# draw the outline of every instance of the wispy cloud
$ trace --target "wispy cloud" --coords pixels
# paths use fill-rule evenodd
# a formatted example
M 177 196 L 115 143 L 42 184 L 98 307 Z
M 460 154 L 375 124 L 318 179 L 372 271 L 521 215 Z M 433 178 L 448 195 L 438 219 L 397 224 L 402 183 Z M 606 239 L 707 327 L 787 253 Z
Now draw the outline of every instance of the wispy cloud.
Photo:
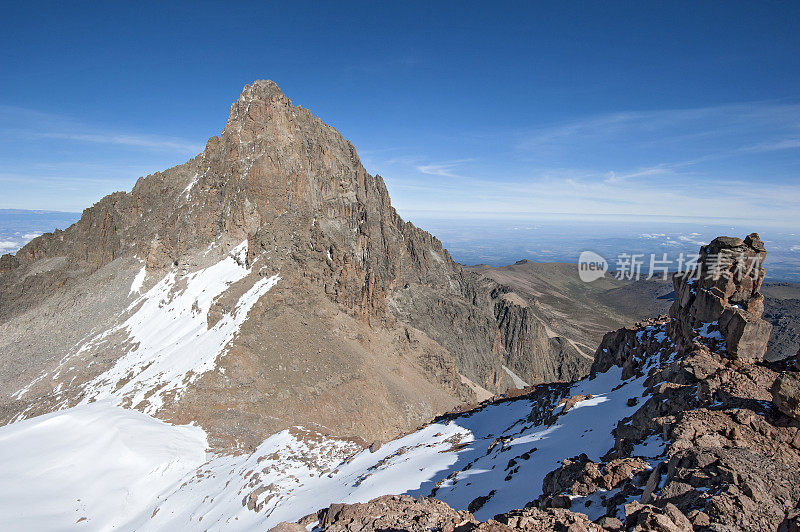
M 579 118 L 571 121 L 532 128 L 516 146 L 519 151 L 541 153 L 556 150 L 566 151 L 583 149 L 588 146 L 616 146 L 627 149 L 647 146 L 665 148 L 677 146 L 694 149 L 707 148 L 716 142 L 718 150 L 730 153 L 745 151 L 766 151 L 797 148 L 800 144 L 800 105 L 792 103 L 772 102 L 749 102 L 737 104 L 681 109 L 642 111 L 626 111 Z M 786 136 L 778 141 L 764 141 L 764 136 L 774 138 L 782 134 Z
M 83 132 L 84 133 L 44 132 L 36 135 L 45 138 L 63 139 L 71 141 L 106 144 L 110 144 L 157 150 L 176 151 L 191 154 L 196 154 L 201 152 L 205 146 L 175 137 L 163 137 L 148 135 L 114 134 L 106 134 Z
M 438 182 L 414 183 L 407 187 L 392 181 L 387 182 L 401 212 L 426 212 L 458 217 L 529 218 L 545 215 L 635 217 L 640 216 L 691 220 L 699 222 L 756 222 L 760 225 L 796 225 L 800 219 L 800 184 L 780 185 L 757 188 L 746 182 L 705 180 L 683 181 L 679 180 L 625 179 L 610 181 L 589 173 L 571 176 L 549 171 L 547 175 L 537 174 L 515 180 L 472 179 L 468 186 L 442 188 Z
M 188 155 L 198 154 L 204 148 L 203 143 L 173 136 L 146 134 L 120 130 L 112 126 L 86 123 L 67 116 L 39 111 L 32 109 L 0 105 L 0 135 L 6 138 L 51 139 L 94 144 L 107 144 L 153 151 L 176 152 Z
M 583 137 L 604 137 L 632 131 L 662 133 L 666 130 L 676 127 L 681 128 L 675 133 L 696 135 L 707 130 L 722 133 L 744 126 L 750 131 L 755 127 L 769 125 L 796 130 L 800 130 L 797 118 L 800 114 L 800 104 L 775 102 L 749 102 L 747 103 L 680 109 L 671 109 L 644 111 L 625 111 L 598 115 L 576 119 L 571 121 L 534 128 L 525 140 L 519 144 L 520 149 L 534 148 L 544 143 Z M 723 131 L 719 131 L 720 124 L 724 125 Z
M 612 171 L 607 172 L 605 180 L 606 183 L 618 183 L 642 177 L 650 177 L 658 175 L 669 175 L 674 174 L 673 165 L 662 164 L 652 167 L 639 169 L 631 172 L 619 173 Z
M 761 143 L 755 145 L 742 148 L 742 151 L 755 153 L 795 149 L 800 149 L 800 138 L 793 138 L 791 139 L 786 139 L 769 142 Z
M 130 189 L 138 177 L 179 164 L 202 151 L 204 145 L 193 140 L 168 135 L 146 134 L 130 131 L 113 124 L 91 124 L 68 116 L 23 108 L 0 105 L 0 160 L 4 161 L 0 175 L 0 208 L 18 208 L 80 211 L 111 192 Z
M 432 163 L 421 165 L 417 165 L 416 169 L 423 174 L 447 177 L 461 178 L 465 176 L 457 174 L 454 170 L 464 165 L 464 164 L 472 161 L 472 159 L 462 159 L 458 160 L 436 163 Z
M 632 110 L 587 117 L 525 129 L 496 131 L 479 139 L 458 136 L 462 157 L 457 152 L 450 159 L 438 159 L 429 150 L 407 151 L 408 157 L 394 150 L 389 157 L 376 157 L 373 167 L 386 177 L 392 197 L 400 212 L 426 212 L 449 216 L 524 217 L 553 214 L 575 216 L 634 216 L 711 221 L 756 221 L 760 224 L 798 225 L 800 218 L 800 184 L 795 177 L 800 161 L 793 156 L 800 143 L 800 104 L 781 102 L 757 102 L 685 109 L 645 111 Z M 768 156 L 781 150 L 780 158 Z

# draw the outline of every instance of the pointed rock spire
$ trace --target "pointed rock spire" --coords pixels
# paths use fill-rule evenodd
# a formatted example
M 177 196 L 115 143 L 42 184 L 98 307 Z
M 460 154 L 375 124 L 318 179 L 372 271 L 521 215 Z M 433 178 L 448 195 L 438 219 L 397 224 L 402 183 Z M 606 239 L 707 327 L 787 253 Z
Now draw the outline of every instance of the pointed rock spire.
M 697 268 L 676 274 L 673 279 L 677 299 L 670 310 L 670 315 L 677 319 L 682 336 L 689 342 L 696 340 L 724 341 L 725 345 L 721 346 L 731 358 L 750 360 L 762 360 L 765 354 L 772 326 L 761 318 L 764 310 L 764 297 L 759 291 L 765 275 L 764 262 L 766 255 L 766 249 L 758 234 L 753 232 L 743 240 L 735 237 L 718 237 L 708 245 L 701 248 Z

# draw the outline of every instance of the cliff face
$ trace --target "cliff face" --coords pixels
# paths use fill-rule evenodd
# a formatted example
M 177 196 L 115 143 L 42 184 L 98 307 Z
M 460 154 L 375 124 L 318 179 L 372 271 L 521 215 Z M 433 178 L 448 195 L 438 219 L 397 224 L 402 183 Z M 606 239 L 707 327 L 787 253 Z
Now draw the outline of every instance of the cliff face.
M 393 208 L 381 177 L 367 174 L 350 142 L 303 108 L 295 107 L 272 81 L 259 81 L 247 86 L 232 107 L 228 122 L 220 136 L 210 138 L 202 154 L 183 165 L 140 179 L 130 193 L 113 193 L 85 211 L 80 221 L 67 230 L 38 237 L 15 255 L 3 258 L 6 272 L 55 255 L 67 257 L 73 267 L 92 272 L 122 255 L 146 257 L 149 270 L 171 267 L 188 250 L 208 244 L 224 234 L 236 240 L 248 238 L 250 262 L 259 253 L 271 253 L 271 260 L 298 262 L 303 268 L 303 276 L 324 287 L 325 293 L 355 316 L 384 319 L 387 294 L 408 283 L 419 283 L 461 294 L 471 288 L 438 240 L 401 219 Z M 3 276 L 4 294 L 12 300 L 13 277 Z M 14 311 L 10 304 L 2 306 L 7 314 Z
M 592 362 L 591 358 L 578 350 L 575 345 L 563 337 L 554 334 L 527 302 L 506 287 L 501 285 L 493 290 L 494 310 L 504 351 L 504 364 L 531 385 L 552 382 L 571 382 L 579 379 L 587 374 Z
M 0 325 L 7 333 L 0 347 L 8 363 L 3 392 L 9 396 L 36 380 L 25 394 L 5 400 L 0 409 L 6 421 L 26 411 L 25 417 L 84 399 L 88 391 L 80 386 L 113 369 L 122 356 L 136 351 L 136 341 L 119 321 L 137 312 L 131 302 L 171 275 L 175 278 L 167 297 L 173 298 L 215 262 L 233 255 L 241 272 L 207 304 L 183 310 L 206 320 L 209 331 L 241 308 L 241 300 L 262 278 L 281 277 L 269 295 L 261 295 L 224 349 L 237 371 L 244 372 L 237 384 L 250 383 L 246 408 L 232 383 L 210 371 L 194 378 L 179 401 L 163 400 L 162 415 L 181 420 L 203 414 L 206 402 L 236 405 L 230 430 L 235 432 L 263 406 L 257 390 L 283 386 L 297 403 L 291 420 L 301 422 L 308 413 L 315 423 L 339 430 L 346 418 L 346 433 L 385 437 L 473 395 L 465 381 L 494 393 L 503 391 L 513 383 L 501 366 L 508 357 L 495 320 L 494 303 L 475 275 L 461 269 L 433 236 L 402 220 L 392 206 L 382 177 L 367 174 L 350 142 L 305 109 L 293 105 L 272 81 L 259 81 L 247 86 L 232 107 L 223 133 L 209 139 L 203 153 L 182 165 L 140 179 L 129 193 L 115 192 L 84 212 L 79 222 L 64 231 L 43 235 L 0 261 Z M 375 379 L 372 363 L 386 369 L 411 366 L 420 388 L 389 385 L 382 400 L 357 391 L 365 378 L 377 386 L 385 379 L 401 379 L 402 370 Z M 367 409 L 374 418 L 382 401 L 406 412 L 376 431 L 355 420 L 353 413 Z M 72 356 L 87 356 L 101 359 L 79 371 Z M 112 329 L 118 332 L 104 340 L 102 355 L 96 335 Z M 320 370 L 313 383 L 303 374 L 310 365 Z M 290 371 L 291 377 L 277 379 L 275 367 Z M 60 375 L 50 387 L 44 374 Z M 329 414 L 320 414 L 319 401 L 327 403 Z M 366 352 L 379 353 L 378 360 L 366 361 Z M 289 339 L 282 346 L 274 343 L 275 335 Z M 244 241 L 242 256 L 231 251 Z M 140 290 L 133 290 L 141 268 Z M 59 369 L 66 356 L 73 363 Z M 70 385 L 59 382 L 70 373 Z M 24 334 L 33 327 L 37 338 Z M 144 372 L 144 362 L 133 373 Z

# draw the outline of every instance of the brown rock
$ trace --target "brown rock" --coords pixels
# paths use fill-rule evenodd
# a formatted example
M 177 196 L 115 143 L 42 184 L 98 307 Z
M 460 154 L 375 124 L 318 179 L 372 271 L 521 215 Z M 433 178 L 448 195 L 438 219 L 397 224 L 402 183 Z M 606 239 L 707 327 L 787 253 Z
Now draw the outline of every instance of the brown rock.
M 470 513 L 455 510 L 442 501 L 430 498 L 415 499 L 407 495 L 389 495 L 374 499 L 366 503 L 352 504 L 335 504 L 318 512 L 319 528 L 325 531 L 359 531 L 404 530 L 412 532 L 427 532 L 431 530 L 438 530 L 453 532 L 457 530 L 466 531 L 475 529 L 479 524 Z M 492 529 L 490 525 L 487 531 Z
M 601 484 L 604 490 L 609 490 L 614 489 L 624 482 L 632 478 L 636 475 L 649 469 L 649 464 L 642 458 L 620 458 L 612 460 L 604 466 L 603 471 L 604 472 Z
M 513 530 L 518 530 L 534 532 L 547 532 L 552 531 L 567 532 L 599 532 L 604 529 L 600 525 L 590 522 L 587 515 L 559 508 L 551 508 L 543 510 L 533 507 L 528 507 L 523 509 L 515 510 L 496 516 L 495 520 Z M 607 530 L 615 530 L 613 527 Z
M 11 346 L 6 331 L 0 341 L 8 374 L 24 382 L 9 384 L 5 371 L 0 373 L 4 386 L 16 390 L 53 368 L 73 346 L 97 327 L 110 328 L 109 319 L 99 325 L 85 316 L 119 316 L 132 300 L 121 286 L 129 283 L 145 263 L 149 283 L 174 272 L 191 272 L 221 259 L 232 246 L 247 240 L 247 255 L 240 262 L 253 268 L 252 274 L 217 299 L 207 315 L 209 328 L 236 308 L 237 298 L 258 276 L 280 274 L 280 282 L 252 311 L 225 355 L 233 372 L 224 378 L 207 373 L 192 382 L 178 400 L 165 402 L 160 417 L 201 423 L 209 432 L 214 446 L 254 446 L 270 434 L 295 425 L 322 424 L 336 434 L 372 440 L 392 438 L 476 396 L 462 378 L 491 394 L 502 393 L 513 384 L 501 365 L 526 368 L 547 347 L 544 360 L 537 361 L 543 380 L 569 380 L 589 368 L 586 359 L 553 344 L 519 306 L 500 302 L 497 287 L 455 263 L 437 238 L 403 220 L 393 208 L 382 176 L 368 174 L 350 142 L 307 110 L 293 104 L 272 81 L 259 80 L 243 88 L 220 135 L 209 138 L 202 153 L 183 164 L 139 179 L 131 191 L 111 194 L 86 210 L 74 226 L 38 237 L 14 254 L 0 257 L 0 323 L 14 330 L 37 329 L 35 340 Z M 65 376 L 65 385 L 42 378 L 21 404 L 0 396 L 0 424 L 27 408 L 30 415 L 46 412 L 52 403 L 70 403 L 81 394 L 82 386 L 131 349 L 121 334 L 97 353 L 87 353 L 73 365 L 82 374 Z M 565 354 L 562 361 L 549 365 L 549 357 Z M 412 331 L 401 346 L 398 332 Z M 30 373 L 30 379 L 17 376 L 20 368 Z M 528 328 L 515 335 L 515 323 Z
M 705 512 L 697 510 L 693 510 L 688 516 L 692 524 L 695 528 L 699 528 L 706 527 L 710 526 L 711 522 L 710 518 Z
M 575 395 L 564 399 L 558 404 L 563 404 L 562 413 L 566 413 L 576 404 L 581 401 L 593 398 L 591 394 L 581 394 Z
M 597 490 L 602 474 L 598 465 L 590 460 L 585 453 L 578 456 L 563 460 L 561 466 L 547 474 L 543 480 L 542 493 L 543 506 L 562 507 L 553 505 L 552 498 L 565 493 L 575 496 L 586 496 Z
M 303 526 L 297 523 L 282 522 L 270 529 L 269 532 L 307 532 L 307 529 Z
M 625 505 L 626 519 L 625 526 L 627 530 L 634 532 L 690 532 L 694 530 L 692 524 L 686 516 L 672 503 L 668 503 L 662 508 L 651 505 L 643 505 L 637 502 L 633 502 Z
M 720 328 L 724 331 L 728 353 L 732 358 L 742 360 L 763 360 L 772 328 L 768 322 L 740 309 L 733 309 L 727 308 L 720 319 Z
M 670 315 L 678 320 L 676 329 L 684 339 L 684 345 L 689 345 L 698 340 L 716 349 L 716 341 L 712 335 L 703 338 L 702 331 L 709 333 L 716 331 L 724 338 L 726 351 L 729 357 L 740 360 L 764 360 L 772 326 L 761 318 L 764 311 L 764 297 L 759 291 L 765 275 L 763 264 L 766 254 L 765 247 L 757 234 L 753 233 L 744 239 L 729 237 L 718 237 L 707 246 L 701 247 L 697 270 L 674 274 L 673 281 L 677 298 L 670 311 Z
M 800 375 L 795 372 L 783 372 L 775 381 L 771 389 L 773 401 L 780 411 L 796 420 L 800 421 Z
M 596 521 L 596 524 L 604 530 L 613 531 L 620 531 L 624 529 L 624 524 L 618 519 L 614 517 L 604 516 Z

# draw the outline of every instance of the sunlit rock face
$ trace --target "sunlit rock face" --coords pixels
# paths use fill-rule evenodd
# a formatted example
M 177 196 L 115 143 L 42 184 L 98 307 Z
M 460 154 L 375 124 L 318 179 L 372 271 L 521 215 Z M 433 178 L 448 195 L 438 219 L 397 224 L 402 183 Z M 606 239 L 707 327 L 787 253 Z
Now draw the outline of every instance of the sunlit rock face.
M 764 297 L 759 291 L 765 276 L 764 261 L 766 257 L 766 250 L 758 235 L 754 233 L 743 239 L 731 237 L 718 237 L 708 245 L 701 248 L 697 268 L 674 276 L 676 300 L 670 311 L 670 315 L 678 319 L 684 339 L 692 341 L 699 336 L 710 338 L 716 336 L 725 341 L 723 348 L 731 358 L 746 360 L 763 360 L 772 326 L 761 318 L 764 311 Z

